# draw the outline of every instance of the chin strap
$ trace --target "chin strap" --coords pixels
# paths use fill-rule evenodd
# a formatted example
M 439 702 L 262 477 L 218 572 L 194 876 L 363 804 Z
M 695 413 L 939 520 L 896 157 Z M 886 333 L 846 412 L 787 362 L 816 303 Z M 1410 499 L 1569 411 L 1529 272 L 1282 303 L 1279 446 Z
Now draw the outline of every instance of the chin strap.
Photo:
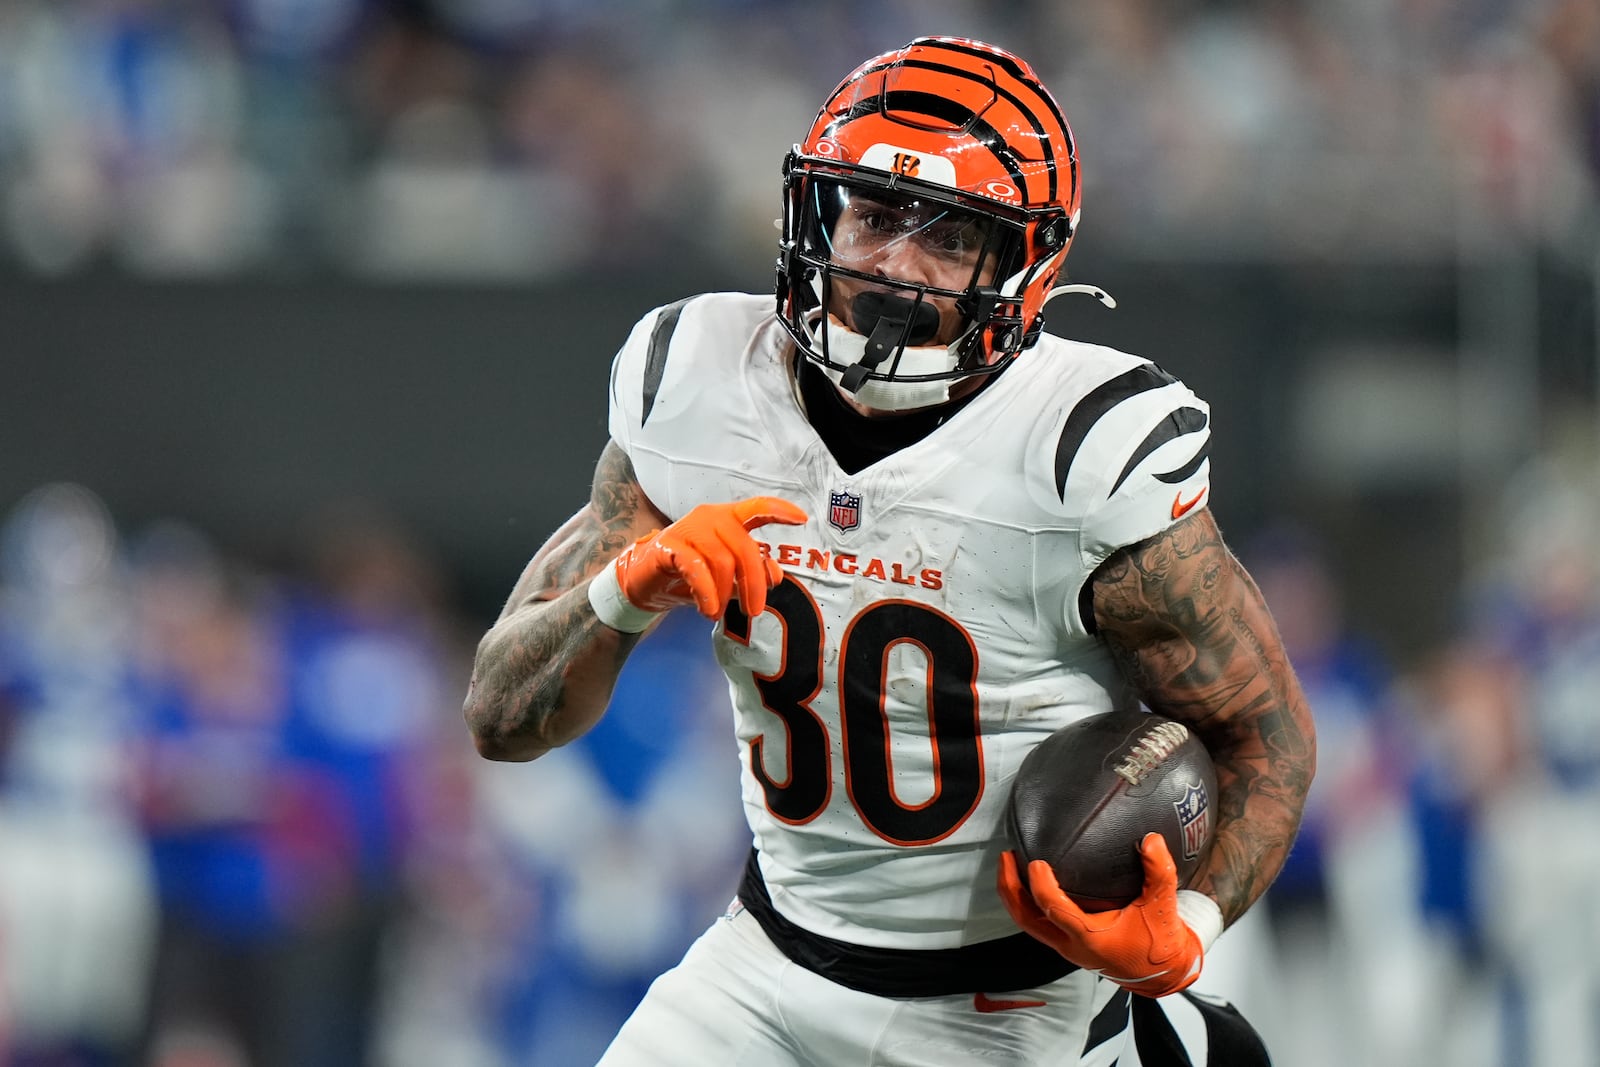
M 868 373 L 875 370 L 898 344 L 905 328 L 906 319 L 886 315 L 878 320 L 866 342 L 863 354 L 859 361 L 849 366 L 844 372 L 839 383 L 841 387 L 853 394 L 858 393 L 867 380 Z
M 1109 309 L 1117 308 L 1117 301 L 1102 289 L 1096 286 L 1085 284 L 1069 284 L 1056 287 L 1050 290 L 1045 299 L 1046 304 L 1057 296 L 1075 293 L 1093 296 Z

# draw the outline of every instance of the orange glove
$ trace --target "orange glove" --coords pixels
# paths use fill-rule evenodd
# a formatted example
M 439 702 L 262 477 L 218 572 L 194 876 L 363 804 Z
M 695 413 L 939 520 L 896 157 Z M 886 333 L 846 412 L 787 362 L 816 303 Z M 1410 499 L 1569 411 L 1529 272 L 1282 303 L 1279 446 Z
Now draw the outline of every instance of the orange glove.
M 1081 967 L 1098 972 L 1131 991 L 1147 997 L 1161 997 L 1188 987 L 1199 976 L 1205 951 L 1222 929 L 1222 917 L 1214 901 L 1199 892 L 1178 889 L 1176 867 L 1161 834 L 1149 833 L 1140 848 L 1145 880 L 1140 896 L 1124 908 L 1087 914 L 1062 890 L 1048 862 L 1036 860 L 1028 865 L 1028 888 L 1024 889 L 1015 855 L 1010 850 L 1001 855 L 998 890 L 1007 909 L 1020 927 Z
M 734 595 L 751 618 L 765 611 L 767 590 L 782 581 L 783 571 L 776 562 L 763 554 L 748 532 L 769 523 L 800 524 L 808 520 L 805 511 L 782 499 L 762 496 L 729 503 L 701 504 L 665 529 L 642 536 L 590 583 L 589 599 L 601 621 L 624 632 L 641 632 L 660 614 L 682 604 L 692 604 L 707 618 L 720 619 Z

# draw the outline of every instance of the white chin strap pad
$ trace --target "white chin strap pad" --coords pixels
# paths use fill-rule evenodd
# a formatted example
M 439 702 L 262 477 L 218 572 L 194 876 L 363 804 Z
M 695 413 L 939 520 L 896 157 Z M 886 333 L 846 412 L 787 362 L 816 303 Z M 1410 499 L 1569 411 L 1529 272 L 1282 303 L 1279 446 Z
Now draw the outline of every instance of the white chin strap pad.
M 860 404 L 876 410 L 891 411 L 907 410 L 940 404 L 948 401 L 952 379 L 914 382 L 889 382 L 868 378 L 856 393 L 845 391 L 841 384 L 843 371 L 824 366 L 823 372 L 844 393 Z M 951 345 L 931 347 L 908 347 L 900 354 L 896 375 L 914 375 L 947 373 L 957 368 L 959 340 Z M 832 316 L 824 316 L 828 357 L 833 363 L 848 366 L 860 361 L 865 353 L 867 338 L 837 322 Z M 890 360 L 881 366 L 887 370 Z

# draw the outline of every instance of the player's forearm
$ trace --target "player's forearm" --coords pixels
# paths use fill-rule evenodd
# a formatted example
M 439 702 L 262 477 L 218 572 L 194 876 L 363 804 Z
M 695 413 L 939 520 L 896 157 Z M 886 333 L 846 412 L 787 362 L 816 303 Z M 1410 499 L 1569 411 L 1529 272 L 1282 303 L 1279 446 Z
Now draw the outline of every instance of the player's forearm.
M 1095 579 L 1096 616 L 1112 653 L 1151 709 L 1185 722 L 1200 735 L 1218 766 L 1218 832 L 1208 862 L 1189 885 L 1214 897 L 1230 925 L 1260 897 L 1281 869 L 1296 834 L 1315 767 L 1315 737 L 1311 714 L 1266 606 L 1252 580 L 1226 548 L 1210 514 L 1204 511 L 1111 561 Z
M 527 604 L 503 617 L 480 641 L 463 713 L 480 755 L 493 760 L 527 761 L 575 739 L 591 728 L 604 712 L 623 663 L 642 635 L 621 633 L 599 622 L 587 600 L 587 581 L 552 601 Z
M 621 633 L 599 622 L 587 598 L 589 581 L 634 539 L 665 521 L 641 491 L 627 455 L 613 443 L 608 443 L 598 462 L 590 500 L 544 543 L 532 558 L 513 589 L 499 620 L 480 641 L 463 713 L 481 755 L 495 760 L 531 760 L 584 734 L 604 712 L 624 660 L 642 635 Z
M 1218 599 L 1204 625 L 1197 626 L 1193 662 L 1169 681 L 1168 694 L 1183 702 L 1183 718 L 1197 731 L 1211 753 L 1218 772 L 1218 832 L 1209 858 L 1190 885 L 1217 900 L 1227 924 L 1233 924 L 1266 890 L 1281 870 L 1296 836 L 1315 769 L 1315 732 L 1311 711 L 1268 610 L 1253 581 L 1230 553 L 1216 562 L 1230 580 L 1217 581 Z
M 1143 694 L 1151 708 L 1186 722 L 1201 737 L 1216 764 L 1218 784 L 1216 839 L 1206 864 L 1192 877 L 1189 886 L 1216 899 L 1226 924 L 1232 925 L 1263 893 L 1281 870 L 1297 832 L 1315 767 L 1315 742 L 1310 710 L 1279 643 L 1273 623 L 1259 599 L 1243 598 L 1236 602 L 1216 605 L 1192 646 L 1185 641 L 1177 642 L 1190 658 L 1184 668 Z
M 1218 826 L 1211 854 L 1189 885 L 1217 900 L 1227 924 L 1232 924 L 1262 895 L 1281 870 L 1298 831 L 1315 765 L 1315 744 L 1310 712 L 1291 672 L 1271 683 L 1237 718 L 1225 714 L 1192 723 L 1212 754 L 1218 777 Z

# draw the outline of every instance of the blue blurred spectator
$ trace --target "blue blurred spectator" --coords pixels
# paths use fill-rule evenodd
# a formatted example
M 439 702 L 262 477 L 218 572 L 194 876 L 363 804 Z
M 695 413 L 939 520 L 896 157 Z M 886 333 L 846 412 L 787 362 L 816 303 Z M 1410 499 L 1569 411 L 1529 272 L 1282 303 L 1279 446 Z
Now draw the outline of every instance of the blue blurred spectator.
M 283 958 L 300 917 L 295 901 L 318 871 L 306 869 L 312 841 L 337 833 L 338 811 L 330 806 L 325 821 L 305 819 L 300 806 L 314 801 L 309 777 L 287 749 L 286 659 L 282 636 L 264 609 L 264 593 L 197 542 L 168 537 L 165 544 L 147 545 L 141 568 L 138 607 L 145 641 L 140 662 L 146 715 L 138 762 L 138 804 L 150 845 L 163 912 L 144 1059 L 151 1064 L 210 1062 L 287 1063 L 281 1047 L 310 1021 L 279 1015 L 295 998 Z
M 1476 592 L 1474 627 L 1463 643 L 1497 671 L 1497 685 L 1478 688 L 1498 698 L 1493 713 L 1504 726 L 1490 744 L 1499 758 L 1478 779 L 1480 848 L 1474 887 L 1483 900 L 1482 927 L 1489 957 L 1507 981 L 1507 1062 L 1528 1067 L 1563 1067 L 1600 1061 L 1600 912 L 1593 904 L 1594 871 L 1600 870 L 1600 718 L 1593 709 L 1600 686 L 1600 495 L 1587 454 L 1570 459 L 1553 455 L 1538 458 L 1518 474 L 1507 489 L 1495 565 Z
M 427 769 L 454 698 L 438 621 L 432 571 L 392 528 L 379 521 L 341 519 L 313 530 L 314 580 L 290 586 L 246 580 L 204 551 L 147 548 L 142 603 L 154 646 L 144 660 L 149 716 L 141 792 L 163 903 L 163 934 L 149 1047 L 157 1064 L 229 1046 L 256 1066 L 345 1067 L 374 1062 L 374 1031 L 382 1004 L 385 941 L 405 915 L 410 895 L 409 849 L 421 822 L 432 818 Z
M 1378 1067 L 1402 1067 L 1426 1053 L 1416 1042 L 1417 1018 L 1424 1007 L 1410 989 L 1423 936 L 1415 896 L 1416 842 L 1405 817 L 1404 786 L 1413 758 L 1413 742 L 1396 713 L 1387 658 L 1346 617 L 1335 572 L 1321 544 L 1306 530 L 1282 523 L 1260 534 L 1244 557 L 1274 615 L 1318 723 L 1318 774 L 1299 834 L 1286 865 L 1264 900 L 1271 929 L 1270 991 L 1258 1017 L 1275 1055 L 1303 1067 L 1357 1062 Z
M 1273 912 L 1281 917 L 1302 907 L 1317 912 L 1327 907 L 1330 851 L 1337 846 L 1338 838 L 1394 804 L 1409 760 L 1405 738 L 1389 715 L 1390 670 L 1376 643 L 1349 629 L 1338 594 L 1338 582 L 1319 544 L 1305 531 L 1280 525 L 1256 539 L 1247 555 L 1249 565 L 1271 606 L 1293 663 L 1317 715 L 1319 738 L 1319 779 L 1308 806 L 1299 838 L 1273 888 Z
M 725 680 L 711 656 L 708 625 L 692 612 L 670 613 L 631 656 L 602 723 L 577 743 L 543 757 L 536 765 L 487 765 L 491 808 L 539 907 L 529 913 L 500 985 L 500 1033 L 508 1063 L 583 1063 L 596 1059 L 657 974 L 677 960 L 686 942 L 732 898 L 750 836 L 732 799 L 739 795 L 738 750 L 726 736 L 729 707 Z
M 339 1004 L 338 1017 L 326 1017 L 318 1055 L 302 1049 L 287 1063 L 328 1066 L 371 1063 L 373 1034 L 379 1011 L 386 940 L 411 904 L 410 861 L 414 842 L 424 823 L 438 818 L 428 786 L 433 749 L 451 737 L 458 682 L 448 651 L 440 580 L 432 564 L 393 523 L 375 511 L 348 506 L 320 516 L 308 531 L 312 581 L 287 597 L 282 621 L 288 659 L 286 744 L 314 788 L 301 795 L 298 813 L 308 854 L 322 877 L 299 880 L 304 932 L 295 965 L 299 995 L 305 1006 Z
M 82 486 L 58 484 L 41 487 L 18 502 L 0 529 L 0 652 L 6 663 L 0 703 L 8 740 L 0 756 L 0 984 L 14 1060 L 19 1067 L 37 1063 L 75 1067 L 110 1063 L 130 1045 L 143 1018 L 154 910 L 145 857 L 128 811 L 126 747 L 135 716 L 128 668 L 130 625 L 118 535 L 102 501 Z

